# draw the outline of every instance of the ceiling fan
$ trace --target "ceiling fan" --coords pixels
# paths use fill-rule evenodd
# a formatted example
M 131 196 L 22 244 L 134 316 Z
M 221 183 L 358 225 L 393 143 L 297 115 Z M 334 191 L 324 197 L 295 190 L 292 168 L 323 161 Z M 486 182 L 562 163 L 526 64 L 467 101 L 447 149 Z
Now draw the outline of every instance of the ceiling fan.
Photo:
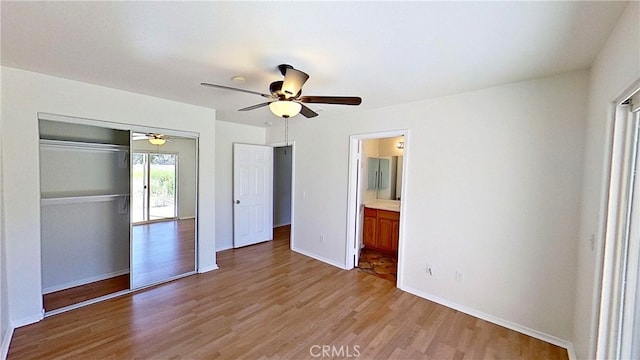
M 167 142 L 172 142 L 167 135 L 155 133 L 149 133 L 145 134 L 139 133 L 134 133 L 132 137 L 132 140 L 144 140 L 144 139 L 148 140 L 150 144 L 157 145 L 163 145 Z
M 316 117 L 318 114 L 303 103 L 316 103 L 346 105 L 360 105 L 362 100 L 360 97 L 326 96 L 301 96 L 302 92 L 302 87 L 309 77 L 309 75 L 286 64 L 282 64 L 277 67 L 284 77 L 283 81 L 275 81 L 270 84 L 269 88 L 270 94 L 266 94 L 249 90 L 202 82 L 201 85 L 223 89 L 248 93 L 258 95 L 268 99 L 269 101 L 240 109 L 238 111 L 248 111 L 260 108 L 265 106 L 269 106 L 270 110 L 277 116 L 285 118 L 293 117 L 299 113 L 308 118 Z

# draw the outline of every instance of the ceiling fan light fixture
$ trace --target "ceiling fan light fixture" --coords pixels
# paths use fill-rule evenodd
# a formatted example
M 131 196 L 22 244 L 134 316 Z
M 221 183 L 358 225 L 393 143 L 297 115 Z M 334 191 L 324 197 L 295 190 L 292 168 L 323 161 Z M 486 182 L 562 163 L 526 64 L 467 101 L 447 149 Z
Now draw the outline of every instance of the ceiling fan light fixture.
M 286 98 L 295 97 L 300 91 L 302 87 L 309 77 L 309 75 L 301 71 L 292 68 L 288 68 L 283 82 L 281 91 L 283 92 Z
M 162 138 L 155 137 L 151 137 L 147 140 L 153 145 L 159 145 L 157 146 L 163 145 L 166 143 L 166 139 Z
M 273 114 L 279 117 L 285 118 L 289 118 L 294 116 L 301 112 L 302 106 L 301 104 L 293 101 L 281 100 L 269 103 L 269 107 Z

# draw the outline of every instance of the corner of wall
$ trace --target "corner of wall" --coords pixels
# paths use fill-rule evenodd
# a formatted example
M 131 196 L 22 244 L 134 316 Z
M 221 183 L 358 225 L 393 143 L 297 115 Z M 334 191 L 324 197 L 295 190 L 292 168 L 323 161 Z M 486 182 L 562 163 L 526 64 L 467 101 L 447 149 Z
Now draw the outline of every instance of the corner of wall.
M 611 108 L 613 103 L 632 82 L 640 79 L 640 36 L 637 25 L 640 20 L 640 3 L 631 1 L 627 5 L 620 18 L 593 63 L 589 75 L 589 91 L 586 120 L 586 130 L 583 153 L 583 171 L 580 234 L 578 256 L 572 341 L 574 346 L 574 358 L 595 358 L 600 297 L 599 289 L 602 255 L 600 250 L 603 246 L 604 221 L 606 208 L 608 150 L 612 117 Z

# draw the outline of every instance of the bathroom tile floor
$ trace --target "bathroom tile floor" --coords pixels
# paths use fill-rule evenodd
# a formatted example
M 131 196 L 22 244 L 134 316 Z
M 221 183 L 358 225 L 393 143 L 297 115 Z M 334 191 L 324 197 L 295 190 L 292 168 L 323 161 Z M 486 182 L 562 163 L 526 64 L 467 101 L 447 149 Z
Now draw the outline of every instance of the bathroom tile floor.
M 362 271 L 377 276 L 381 278 L 396 282 L 397 272 L 397 259 L 386 254 L 369 249 L 364 248 L 361 250 L 358 267 Z

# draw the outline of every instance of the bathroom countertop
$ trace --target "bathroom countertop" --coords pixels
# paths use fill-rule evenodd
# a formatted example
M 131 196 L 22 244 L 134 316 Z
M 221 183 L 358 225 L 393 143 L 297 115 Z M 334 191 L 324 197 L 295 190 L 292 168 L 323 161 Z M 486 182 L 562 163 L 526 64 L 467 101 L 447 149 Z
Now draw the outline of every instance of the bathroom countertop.
M 400 212 L 400 201 L 392 200 L 375 200 L 375 201 L 364 203 L 364 207 L 381 210 Z

